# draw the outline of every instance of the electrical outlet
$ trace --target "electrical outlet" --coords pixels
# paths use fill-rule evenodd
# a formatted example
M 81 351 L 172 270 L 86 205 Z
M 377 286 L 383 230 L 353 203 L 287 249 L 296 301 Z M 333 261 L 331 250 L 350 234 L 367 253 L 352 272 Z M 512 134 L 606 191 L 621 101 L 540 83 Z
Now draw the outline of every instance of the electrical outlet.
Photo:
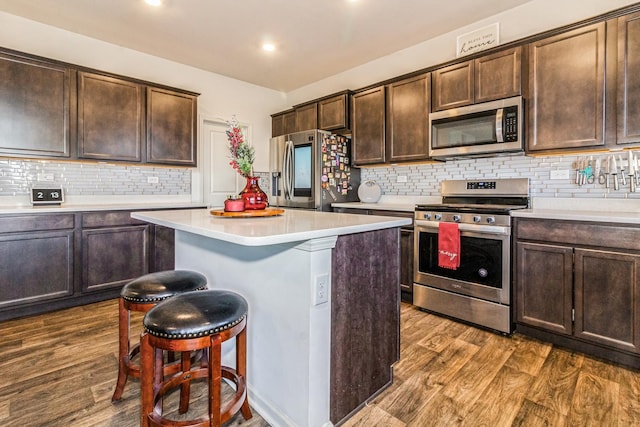
M 37 180 L 40 182 L 53 181 L 54 179 L 54 175 L 51 173 L 41 173 L 37 174 Z
M 315 277 L 314 288 L 313 301 L 313 305 L 317 305 L 322 304 L 328 302 L 329 296 L 329 274 L 323 274 Z
M 397 183 L 406 183 L 408 179 L 406 175 L 398 175 L 397 178 Z
M 560 170 L 551 170 L 550 173 L 550 179 L 553 180 L 568 180 L 570 177 L 570 171 L 567 169 L 562 169 Z
M 147 178 L 147 182 L 151 184 L 155 184 L 159 183 L 159 178 L 156 176 L 148 176 Z

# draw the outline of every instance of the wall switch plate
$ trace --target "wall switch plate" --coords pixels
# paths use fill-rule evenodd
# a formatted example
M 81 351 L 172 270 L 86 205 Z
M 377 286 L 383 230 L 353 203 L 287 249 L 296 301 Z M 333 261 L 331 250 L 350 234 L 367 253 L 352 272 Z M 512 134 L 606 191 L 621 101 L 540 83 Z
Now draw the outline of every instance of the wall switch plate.
M 159 178 L 156 176 L 148 176 L 147 179 L 147 183 L 154 184 L 159 183 Z
M 319 305 L 328 302 L 329 296 L 328 294 L 329 290 L 329 275 L 327 274 L 316 275 L 313 290 L 313 305 Z
M 408 181 L 408 177 L 405 175 L 398 175 L 397 178 L 397 183 L 407 183 Z
M 561 169 L 559 170 L 551 170 L 550 173 L 550 179 L 553 180 L 568 180 L 570 177 L 570 171 L 567 169 Z

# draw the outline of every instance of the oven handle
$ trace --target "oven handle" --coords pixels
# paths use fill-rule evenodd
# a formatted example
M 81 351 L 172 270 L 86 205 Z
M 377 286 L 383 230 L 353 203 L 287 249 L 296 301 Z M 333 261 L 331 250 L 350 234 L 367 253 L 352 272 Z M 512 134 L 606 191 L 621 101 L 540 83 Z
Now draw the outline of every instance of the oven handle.
M 473 232 L 489 234 L 502 235 L 510 235 L 510 227 L 496 226 L 488 225 L 470 224 L 466 224 L 458 224 L 458 227 L 461 232 Z M 427 228 L 438 229 L 439 226 L 439 222 L 431 222 L 427 221 L 415 220 L 415 227 L 420 227 Z

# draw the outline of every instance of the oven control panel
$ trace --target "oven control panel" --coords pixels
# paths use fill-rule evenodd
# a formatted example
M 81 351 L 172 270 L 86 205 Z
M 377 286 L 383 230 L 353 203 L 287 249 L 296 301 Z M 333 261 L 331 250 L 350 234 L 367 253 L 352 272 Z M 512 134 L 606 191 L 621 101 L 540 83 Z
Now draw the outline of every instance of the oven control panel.
M 508 215 L 493 214 L 471 213 L 439 212 L 435 211 L 415 211 L 415 221 L 442 222 L 446 222 L 483 225 L 490 225 L 507 227 L 511 225 L 511 217 Z
M 469 190 L 485 190 L 490 189 L 495 190 L 496 188 L 496 181 L 469 181 L 471 182 L 467 182 L 466 189 Z

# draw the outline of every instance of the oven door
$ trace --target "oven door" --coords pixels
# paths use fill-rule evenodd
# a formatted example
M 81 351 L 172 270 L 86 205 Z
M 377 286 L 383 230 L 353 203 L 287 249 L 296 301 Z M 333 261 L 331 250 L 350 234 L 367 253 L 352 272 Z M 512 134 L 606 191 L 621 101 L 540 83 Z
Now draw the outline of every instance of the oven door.
M 438 267 L 438 223 L 416 220 L 414 243 L 415 250 L 414 261 L 414 280 L 416 284 L 507 305 L 510 303 L 510 227 L 490 226 L 471 224 L 459 224 L 461 240 L 460 253 L 460 267 L 455 270 Z

